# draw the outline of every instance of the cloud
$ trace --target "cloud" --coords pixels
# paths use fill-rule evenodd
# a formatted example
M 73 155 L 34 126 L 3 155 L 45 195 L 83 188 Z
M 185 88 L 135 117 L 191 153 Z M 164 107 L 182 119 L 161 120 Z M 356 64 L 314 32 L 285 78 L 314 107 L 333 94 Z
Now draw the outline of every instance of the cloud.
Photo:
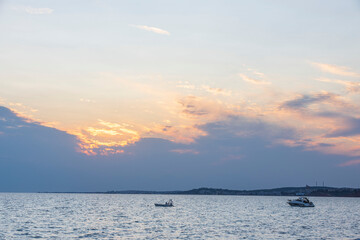
M 199 152 L 195 150 L 191 149 L 174 149 L 170 151 L 173 152 L 181 154 L 199 154 Z
M 325 136 L 330 137 L 346 137 L 360 135 L 360 118 L 359 118 L 344 116 L 343 119 L 344 124 L 341 126 L 342 127 L 338 129 Z
M 186 125 L 182 124 L 180 125 L 171 126 L 157 125 L 153 126 L 148 132 L 147 134 L 151 136 L 159 137 L 160 138 L 167 139 L 173 142 L 185 144 L 190 144 L 195 142 L 195 139 L 199 138 L 201 136 L 206 136 L 207 134 L 206 132 L 198 128 L 198 126 L 189 124 L 190 125 Z
M 265 74 L 260 72 L 257 70 L 251 68 L 247 68 L 248 71 L 252 73 L 252 74 L 257 76 L 261 78 L 265 77 Z
M 193 85 L 187 82 L 180 82 L 175 86 L 178 88 L 188 89 L 193 90 L 197 88 Z
M 240 114 L 231 107 L 218 100 L 214 100 L 210 98 L 201 97 L 193 96 L 187 96 L 179 99 L 178 103 L 180 104 L 180 109 L 182 116 L 188 119 L 197 120 L 196 124 L 201 124 L 220 120 L 225 119 L 230 116 Z
M 359 143 L 360 131 L 359 107 L 358 106 L 348 102 L 346 98 L 336 94 L 325 92 L 306 94 L 300 95 L 291 100 L 284 101 L 279 107 L 279 113 L 275 112 L 272 113 L 277 121 L 283 123 L 297 131 L 296 138 L 285 138 L 279 141 L 289 146 L 303 146 L 305 149 L 317 151 L 329 154 L 333 154 L 351 156 L 355 157 L 360 156 L 360 147 Z
M 159 34 L 164 35 L 169 35 L 171 34 L 167 31 L 159 28 L 147 26 L 145 25 L 130 25 L 139 29 L 140 29 L 148 31 Z
M 204 104 L 201 98 L 193 96 L 189 96 L 179 100 L 179 102 L 183 108 L 182 112 L 189 116 L 192 116 L 197 117 L 210 114 L 211 111 L 210 110 L 208 105 Z
M 339 166 L 344 167 L 353 166 L 355 165 L 359 165 L 360 163 L 360 159 L 355 159 L 357 160 L 351 160 L 344 163 L 339 164 Z
M 317 103 L 330 102 L 338 102 L 337 98 L 339 97 L 338 95 L 330 93 L 325 92 L 323 93 L 307 94 L 301 95 L 295 99 L 284 102 L 281 106 L 281 108 L 284 108 L 297 110 L 304 109 L 310 105 L 313 104 Z
M 322 63 L 312 62 L 312 65 L 324 72 L 330 73 L 336 75 L 344 76 L 349 77 L 360 77 L 360 74 L 352 71 L 351 70 L 350 68 L 344 66 L 340 66 L 328 64 Z
M 237 75 L 242 78 L 244 81 L 254 84 L 262 85 L 266 85 L 271 84 L 270 82 L 259 79 L 249 77 L 244 74 L 240 73 Z
M 340 84 L 346 87 L 347 91 L 351 93 L 356 93 L 360 92 L 360 82 L 356 82 L 341 80 L 337 79 L 321 78 L 319 78 L 315 79 L 322 82 L 326 82 Z
M 80 102 L 89 103 L 95 103 L 95 101 L 90 99 L 82 98 L 80 98 Z
M 288 127 L 277 125 L 273 123 L 269 123 L 264 120 L 255 117 L 241 116 L 236 116 L 234 115 L 224 119 L 214 122 L 208 123 L 199 127 L 210 134 L 209 135 L 218 139 L 225 139 L 229 137 L 229 136 L 237 138 L 246 139 L 250 139 L 255 138 L 268 141 L 275 141 L 275 139 L 281 139 L 288 138 L 293 139 L 296 135 L 296 131 Z
M 214 88 L 204 85 L 203 84 L 202 89 L 203 89 L 209 93 L 213 94 L 214 95 L 218 95 L 231 96 L 231 91 L 222 89 L 220 88 Z
M 268 81 L 267 82 L 265 74 L 259 71 L 252 68 L 247 67 L 244 65 L 242 66 L 246 68 L 243 68 L 242 73 L 238 73 L 237 75 L 244 81 L 254 84 L 259 85 L 268 85 L 272 83 Z M 246 73 L 243 73 L 244 72 Z
M 54 11 L 54 9 L 48 8 L 36 8 L 28 6 L 16 6 L 12 8 L 14 9 L 13 10 L 20 12 L 23 12 L 34 15 L 45 15 L 52 14 Z
M 232 94 L 233 93 L 229 90 L 224 89 L 220 88 L 214 88 L 207 85 L 203 85 L 200 87 L 193 85 L 188 82 L 177 82 L 179 83 L 175 86 L 178 88 L 181 88 L 191 90 L 201 90 L 216 96 L 219 95 L 227 96 L 231 96 Z
M 308 183 L 309 179 L 316 179 L 319 175 L 339 185 L 350 185 L 359 181 L 358 172 L 350 171 L 345 168 L 338 169 L 339 162 L 355 165 L 355 162 L 348 163 L 355 158 L 344 155 L 326 154 L 313 151 L 308 151 L 300 145 L 291 147 L 275 143 L 278 138 L 294 139 L 296 133 L 278 124 L 271 124 L 255 119 L 239 116 L 235 116 L 219 121 L 198 126 L 203 131 L 209 133 L 199 137 L 191 146 L 176 142 L 158 138 L 142 138 L 138 141 L 120 148 L 104 147 L 104 154 L 100 154 L 88 156 L 75 151 L 76 146 L 79 139 L 75 136 L 59 130 L 24 121 L 8 109 L 0 107 L 0 119 L 7 119 L 0 122 L 0 155 L 0 191 L 100 191 L 133 189 L 156 190 L 190 189 L 199 186 L 203 186 L 242 189 L 265 187 L 272 187 L 286 184 L 291 185 L 300 185 Z M 99 120 L 98 127 L 102 126 L 111 129 L 116 129 L 129 126 L 118 123 Z M 20 128 L 8 128 L 8 126 L 24 125 Z M 294 174 L 299 177 L 293 178 Z
M 106 121 L 99 119 L 97 123 L 93 126 L 82 129 L 76 131 L 72 131 L 69 133 L 73 134 L 79 138 L 78 149 L 79 151 L 88 155 L 98 155 L 96 154 L 105 155 L 122 153 L 125 151 L 121 148 L 129 144 L 133 144 L 140 139 L 140 134 L 136 131 L 132 125 L 124 123 L 114 123 Z

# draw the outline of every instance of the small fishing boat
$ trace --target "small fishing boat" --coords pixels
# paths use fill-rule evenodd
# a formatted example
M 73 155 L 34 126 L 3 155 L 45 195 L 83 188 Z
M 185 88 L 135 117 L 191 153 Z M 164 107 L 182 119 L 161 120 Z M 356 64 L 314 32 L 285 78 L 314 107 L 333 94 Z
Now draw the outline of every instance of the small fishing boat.
M 166 204 L 155 203 L 155 206 L 158 207 L 173 207 L 174 205 L 173 206 L 173 202 L 170 198 L 170 200 L 165 203 Z
M 290 200 L 289 199 L 287 203 L 291 206 L 306 207 L 314 207 L 314 205 L 311 201 L 310 202 L 308 198 L 304 197 L 299 197 L 298 199 Z

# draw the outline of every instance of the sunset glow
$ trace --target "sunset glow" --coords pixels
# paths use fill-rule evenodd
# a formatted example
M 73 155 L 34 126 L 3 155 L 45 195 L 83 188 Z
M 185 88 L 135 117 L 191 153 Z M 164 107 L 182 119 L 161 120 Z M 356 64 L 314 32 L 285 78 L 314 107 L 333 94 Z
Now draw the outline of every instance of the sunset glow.
M 277 2 L 231 1 L 227 4 L 220 2 L 178 2 L 174 5 L 161 1 L 151 1 L 138 5 L 130 1 L 82 1 L 68 5 L 60 1 L 16 1 L 0 1 L 0 29 L 3 34 L 0 40 L 0 105 L 12 110 L 15 115 L 33 125 L 34 129 L 45 127 L 75 139 L 71 146 L 85 159 L 136 158 L 139 153 L 144 160 L 154 151 L 151 144 L 163 144 L 168 148 L 155 151 L 165 159 L 182 157 L 194 161 L 207 161 L 204 166 L 219 166 L 262 161 L 266 158 L 255 154 L 272 149 L 290 152 L 296 150 L 314 157 L 329 156 L 337 159 L 328 164 L 342 170 L 359 165 L 360 151 L 360 32 L 356 27 L 360 22 L 360 5 L 355 1 L 340 2 L 334 1 Z M 21 128 L 21 123 L 6 127 L 0 133 L 13 128 Z M 208 148 L 214 148 L 215 153 L 206 156 Z M 11 121 L 2 117 L 4 125 Z M 190 11 L 188 5 L 194 5 Z

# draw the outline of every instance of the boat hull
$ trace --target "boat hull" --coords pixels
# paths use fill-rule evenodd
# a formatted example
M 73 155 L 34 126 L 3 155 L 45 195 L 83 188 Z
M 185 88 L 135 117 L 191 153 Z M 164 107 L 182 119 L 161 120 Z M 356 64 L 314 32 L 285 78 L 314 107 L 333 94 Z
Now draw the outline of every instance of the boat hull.
M 155 206 L 158 207 L 173 207 L 173 205 L 163 204 L 156 204 L 155 202 Z
M 307 203 L 297 202 L 293 202 L 289 201 L 288 203 L 290 206 L 303 207 L 314 207 L 314 204 L 312 203 Z

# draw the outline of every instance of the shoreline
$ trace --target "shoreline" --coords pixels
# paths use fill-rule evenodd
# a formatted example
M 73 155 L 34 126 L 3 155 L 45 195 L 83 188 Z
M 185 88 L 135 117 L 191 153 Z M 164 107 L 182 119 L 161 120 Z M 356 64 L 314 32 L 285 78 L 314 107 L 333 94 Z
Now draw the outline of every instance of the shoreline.
M 230 195 L 235 196 L 291 196 L 326 197 L 360 197 L 360 188 L 347 188 L 325 187 L 313 187 L 307 186 L 305 187 L 289 187 L 268 189 L 250 190 L 233 190 L 217 188 L 199 188 L 190 190 L 178 191 L 157 191 L 131 190 L 127 190 L 96 192 L 63 192 L 59 191 L 51 192 L 47 191 L 43 192 L 36 192 L 39 193 L 61 193 L 84 194 L 145 194 L 149 195 L 153 194 L 166 195 L 224 195 L 226 196 Z

